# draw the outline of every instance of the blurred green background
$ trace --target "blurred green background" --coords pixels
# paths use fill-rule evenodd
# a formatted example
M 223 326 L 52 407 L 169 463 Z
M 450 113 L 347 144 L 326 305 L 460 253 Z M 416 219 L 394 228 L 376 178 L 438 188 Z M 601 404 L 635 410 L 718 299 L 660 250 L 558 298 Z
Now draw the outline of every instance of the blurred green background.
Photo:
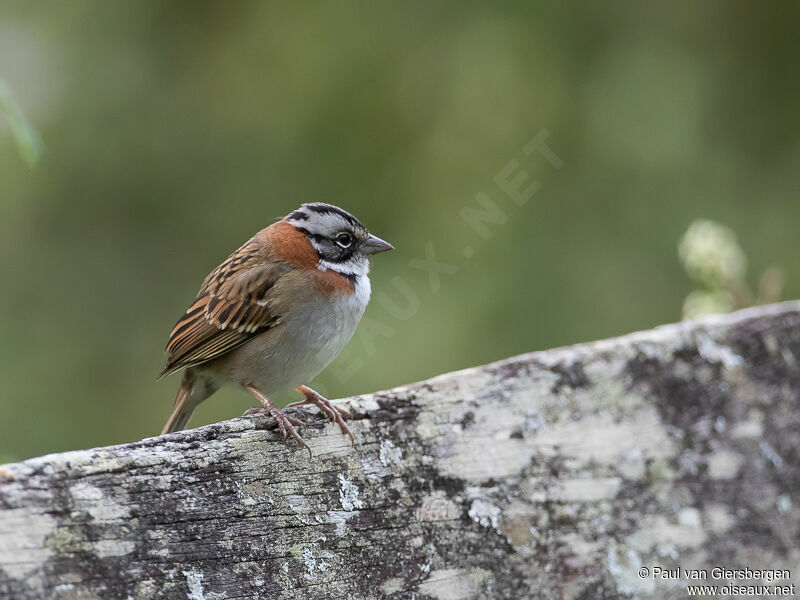
M 33 169 L 22 160 L 6 119 L 0 120 L 0 461 L 157 435 L 171 408 L 178 377 L 156 382 L 168 333 L 209 271 L 256 231 L 305 201 L 328 201 L 347 208 L 398 249 L 373 261 L 373 298 L 366 324 L 344 354 L 318 381 L 332 397 L 368 392 L 532 350 L 611 336 L 677 320 L 691 284 L 677 258 L 677 242 L 694 218 L 710 218 L 735 229 L 748 258 L 751 279 L 773 262 L 785 268 L 785 298 L 800 296 L 800 202 L 800 40 L 800 5 L 791 2 L 419 3 L 321 3 L 101 1 L 39 2 L 5 0 L 0 8 L 0 74 L 47 148 Z M 542 186 L 528 204 L 517 207 L 494 183 L 495 175 L 512 159 Z M 492 237 L 486 241 L 459 216 L 481 191 L 493 200 L 508 222 L 487 225 Z M 254 404 L 245 393 L 222 391 L 200 408 L 193 425 L 235 416 Z M 432 290 L 427 272 L 411 265 L 432 241 L 438 260 L 459 267 Z M 526 157 L 521 148 L 543 129 L 564 167 L 556 169 L 537 153 Z

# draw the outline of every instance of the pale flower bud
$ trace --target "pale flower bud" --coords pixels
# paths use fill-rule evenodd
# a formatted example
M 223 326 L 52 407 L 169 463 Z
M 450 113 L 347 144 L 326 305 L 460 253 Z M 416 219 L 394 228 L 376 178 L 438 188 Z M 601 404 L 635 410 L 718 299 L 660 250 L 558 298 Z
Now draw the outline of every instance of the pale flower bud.
M 744 277 L 746 269 L 746 258 L 738 243 L 735 233 L 731 229 L 709 220 L 696 220 L 689 227 L 679 244 L 679 256 L 689 276 L 696 281 L 710 288 L 725 286 Z

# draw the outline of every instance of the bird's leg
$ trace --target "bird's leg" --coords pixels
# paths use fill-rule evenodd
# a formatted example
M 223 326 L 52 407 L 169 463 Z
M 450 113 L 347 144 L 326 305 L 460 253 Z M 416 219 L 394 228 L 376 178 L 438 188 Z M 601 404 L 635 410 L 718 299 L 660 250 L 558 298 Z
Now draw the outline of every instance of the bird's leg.
M 295 389 L 305 396 L 305 400 L 287 405 L 289 407 L 307 405 L 313 405 L 318 407 L 322 413 L 326 415 L 330 420 L 338 425 L 343 433 L 349 436 L 353 444 L 355 443 L 354 438 L 349 428 L 344 421 L 342 417 L 353 418 L 352 414 L 345 409 L 337 407 L 324 397 L 312 389 L 306 386 L 301 386 Z
M 245 415 L 261 413 L 270 415 L 277 423 L 283 435 L 285 441 L 288 433 L 297 441 L 298 445 L 308 450 L 310 457 L 312 456 L 311 450 L 294 428 L 294 425 L 305 426 L 305 424 L 297 418 L 287 415 L 281 410 L 268 398 L 256 388 L 251 386 L 246 386 L 246 389 L 252 393 L 261 403 L 262 407 L 252 408 L 245 412 Z

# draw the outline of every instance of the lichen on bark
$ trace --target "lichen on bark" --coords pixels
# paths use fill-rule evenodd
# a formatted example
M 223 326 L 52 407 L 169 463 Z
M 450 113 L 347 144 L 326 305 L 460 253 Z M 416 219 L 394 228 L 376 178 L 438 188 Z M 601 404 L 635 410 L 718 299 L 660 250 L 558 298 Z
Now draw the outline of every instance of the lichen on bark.
M 610 340 L 529 354 L 387 391 L 342 401 L 355 415 L 356 446 L 309 408 L 302 417 L 314 426 L 305 435 L 315 457 L 281 442 L 268 417 L 242 418 L 130 444 L 52 455 L 0 467 L 0 597 L 18 599 L 143 598 L 305 598 L 455 600 L 477 598 L 686 598 L 685 582 L 638 577 L 641 567 L 708 568 L 712 566 L 791 569 L 800 564 L 800 306 L 797 301 L 666 327 Z

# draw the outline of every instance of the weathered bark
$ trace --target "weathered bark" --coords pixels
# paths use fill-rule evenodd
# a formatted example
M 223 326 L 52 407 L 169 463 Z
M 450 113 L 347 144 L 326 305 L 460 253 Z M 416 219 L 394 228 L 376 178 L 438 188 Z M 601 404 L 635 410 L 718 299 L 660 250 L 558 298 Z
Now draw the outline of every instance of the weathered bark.
M 311 409 L 302 416 L 318 426 L 304 434 L 315 456 L 282 443 L 267 417 L 242 418 L 131 444 L 47 456 L 0 468 L 0 597 L 19 599 L 283 598 L 324 599 L 404 598 L 451 600 L 478 598 L 687 598 L 686 579 L 652 579 L 653 567 L 709 570 L 710 583 L 712 567 L 797 570 L 800 559 L 800 303 L 794 302 L 665 327 L 612 340 L 534 353 L 343 402 L 355 415 L 356 447 Z M 755 585 L 761 581 L 737 578 L 736 585 Z M 640 567 L 651 568 L 651 575 L 639 577 Z

